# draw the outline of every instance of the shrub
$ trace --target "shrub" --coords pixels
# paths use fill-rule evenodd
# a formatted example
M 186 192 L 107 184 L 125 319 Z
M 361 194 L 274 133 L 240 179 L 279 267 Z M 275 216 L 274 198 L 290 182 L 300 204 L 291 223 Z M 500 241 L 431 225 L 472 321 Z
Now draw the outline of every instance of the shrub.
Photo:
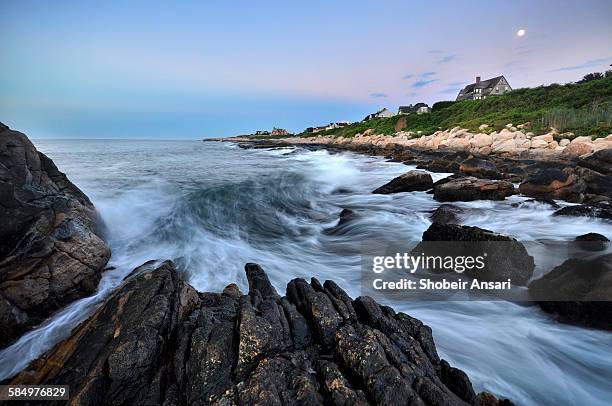
M 432 112 L 439 111 L 444 109 L 447 108 L 455 103 L 455 101 L 440 101 L 435 103 L 434 103 L 432 107 Z
M 528 122 L 533 123 L 530 130 L 537 134 L 545 133 L 551 125 L 563 132 L 570 131 L 580 135 L 603 136 L 612 133 L 612 73 L 606 77 L 562 85 L 555 84 L 533 88 L 523 88 L 498 96 L 494 96 L 481 100 L 468 100 L 453 102 L 439 102 L 434 104 L 431 113 L 405 115 L 406 123 L 405 131 L 422 131 L 424 135 L 458 126 L 474 131 L 482 124 L 487 124 L 499 129 L 509 122 L 516 125 Z M 398 116 L 356 123 L 342 128 L 327 131 L 317 134 L 351 137 L 370 128 L 377 134 L 393 134 Z

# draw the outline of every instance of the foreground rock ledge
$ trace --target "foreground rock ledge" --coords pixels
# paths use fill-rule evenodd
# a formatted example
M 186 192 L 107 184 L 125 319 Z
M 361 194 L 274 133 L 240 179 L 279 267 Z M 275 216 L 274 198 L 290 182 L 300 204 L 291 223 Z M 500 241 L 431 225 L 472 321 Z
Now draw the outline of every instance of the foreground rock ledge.
M 0 123 L 0 217 L 2 221 L 0 228 L 0 348 L 4 347 L 30 327 L 39 323 L 56 310 L 76 299 L 93 293 L 98 285 L 102 271 L 110 256 L 110 249 L 99 236 L 96 227 L 99 220 L 93 205 L 85 195 L 61 173 L 49 158 L 37 150 L 24 134 L 12 130 Z
M 288 283 L 286 297 L 279 296 L 260 267 L 254 263 L 245 266 L 249 286 L 249 295 L 242 295 L 235 285 L 228 286 L 223 293 L 199 293 L 180 279 L 171 262 L 165 262 L 158 266 L 149 263 L 137 268 L 96 313 L 74 330 L 71 335 L 13 379 L 12 384 L 70 384 L 72 404 L 86 405 L 147 404 L 242 404 L 335 404 L 486 405 L 509 404 L 487 393 L 475 394 L 467 375 L 439 358 L 432 337 L 431 329 L 416 319 L 378 304 L 369 297 L 361 297 L 353 300 L 332 281 L 322 284 L 313 278 L 310 284 L 299 278 Z

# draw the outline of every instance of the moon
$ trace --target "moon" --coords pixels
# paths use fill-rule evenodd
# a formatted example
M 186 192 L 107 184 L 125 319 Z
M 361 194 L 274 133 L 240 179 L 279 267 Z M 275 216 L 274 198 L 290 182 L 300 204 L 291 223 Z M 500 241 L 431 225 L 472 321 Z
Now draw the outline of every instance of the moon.
M 524 29 L 519 29 L 516 34 L 518 37 L 522 37 L 526 34 L 526 30 Z

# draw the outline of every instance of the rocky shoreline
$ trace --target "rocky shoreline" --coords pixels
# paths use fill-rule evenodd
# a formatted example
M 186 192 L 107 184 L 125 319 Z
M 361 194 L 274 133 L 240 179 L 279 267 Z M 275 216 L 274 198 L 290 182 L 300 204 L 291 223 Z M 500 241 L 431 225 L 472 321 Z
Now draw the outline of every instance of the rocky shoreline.
M 373 191 L 384 194 L 427 190 L 439 202 L 449 202 L 483 200 L 502 200 L 519 193 L 556 208 L 553 216 L 593 217 L 607 221 L 612 219 L 612 149 L 605 149 L 580 157 L 563 156 L 528 158 L 516 156 L 482 155 L 466 151 L 444 150 L 431 150 L 401 146 L 395 144 L 382 146 L 349 143 L 341 144 L 297 144 L 303 147 L 313 149 L 325 148 L 333 152 L 349 151 L 375 156 L 383 156 L 390 160 L 435 172 L 449 172 L 453 175 L 434 183 L 428 173 L 417 170 L 409 171 Z M 603 254 L 585 262 L 577 258 L 568 260 L 528 286 L 533 301 L 561 322 L 608 330 L 612 330 L 612 282 L 612 255 Z M 509 237 L 476 227 L 458 224 L 457 214 L 462 209 L 445 203 L 431 217 L 433 224 L 423 235 L 423 241 L 453 241 L 457 243 L 480 241 L 512 241 Z M 517 255 L 509 260 L 519 262 L 507 276 L 526 285 L 532 274 L 533 258 L 529 267 L 524 246 L 517 241 Z M 605 251 L 609 246 L 609 240 L 605 235 L 576 236 L 576 241 L 587 239 L 585 251 Z M 276 148 L 297 145 L 283 140 L 261 140 L 238 143 L 242 148 Z M 554 199 L 581 204 L 559 208 Z M 339 222 L 346 223 L 355 215 L 344 211 Z M 504 266 L 488 279 L 497 279 L 507 271 Z M 500 252 L 498 256 L 500 263 L 504 262 L 508 253 Z M 552 296 L 544 293 L 552 290 L 559 293 Z M 513 183 L 519 183 L 518 189 Z
M 102 223 L 93 205 L 87 197 L 61 173 L 49 158 L 37 150 L 24 134 L 12 130 L 0 123 L 0 205 L 3 223 L 0 229 L 0 348 L 5 347 L 26 331 L 44 320 L 55 311 L 77 299 L 92 294 L 97 288 L 103 270 L 111 254 L 109 246 L 102 240 Z
M 246 264 L 245 269 L 250 291 L 243 295 L 235 285 L 230 285 L 221 293 L 198 293 L 181 279 L 170 261 L 159 264 L 149 263 L 137 268 L 95 314 L 73 331 L 72 335 L 29 366 L 12 380 L 10 384 L 70 384 L 72 404 L 209 404 L 230 405 L 270 404 L 343 405 L 355 404 L 476 405 L 511 405 L 510 401 L 497 399 L 489 393 L 476 394 L 467 375 L 438 357 L 430 328 L 414 318 L 381 305 L 366 296 L 352 299 L 332 281 L 294 279 L 287 285 L 286 296 L 279 296 L 262 269 L 257 264 Z
M 492 186 L 508 190 L 508 195 L 519 193 L 533 198 L 549 200 L 554 199 L 564 200 L 573 203 L 596 204 L 612 201 L 612 149 L 606 148 L 582 156 L 556 155 L 546 157 L 508 154 L 504 155 L 485 155 L 464 150 L 444 149 L 426 149 L 392 143 L 386 143 L 382 145 L 354 143 L 319 143 L 318 140 L 307 142 L 300 138 L 269 140 L 238 140 L 229 138 L 225 141 L 237 142 L 242 148 L 276 148 L 292 146 L 299 146 L 310 149 L 326 149 L 333 152 L 348 151 L 374 156 L 383 156 L 390 160 L 434 172 L 451 173 L 455 175 L 444 182 L 460 178 L 457 189 L 470 188 L 476 192 L 475 199 L 488 197 L 478 197 L 478 191 L 489 190 Z M 519 189 L 515 190 L 505 182 L 520 183 Z
M 515 126 L 510 122 L 502 129 L 498 131 L 492 129 L 487 125 L 481 125 L 478 132 L 471 132 L 467 129 L 456 127 L 449 130 L 441 130 L 429 135 L 423 135 L 408 131 L 399 131 L 393 135 L 375 134 L 373 130 L 369 129 L 350 138 L 320 135 L 307 137 L 298 136 L 271 139 L 268 141 L 291 144 L 307 144 L 337 146 L 362 146 L 366 145 L 387 148 L 395 145 L 399 146 L 433 151 L 440 150 L 446 150 L 465 151 L 481 155 L 496 155 L 534 157 L 541 158 L 563 156 L 567 157 L 584 156 L 605 149 L 612 149 L 612 133 L 606 137 L 594 139 L 590 136 L 577 136 L 572 133 L 560 133 L 552 127 L 547 134 L 536 135 L 529 131 L 530 123 Z M 248 137 L 212 138 L 211 140 L 219 141 L 250 142 L 254 140 Z
M 273 403 L 334 404 L 379 404 L 510 405 L 487 393 L 476 394 L 467 375 L 438 357 L 430 328 L 413 318 L 380 305 L 366 296 L 353 300 L 333 282 L 294 280 L 287 285 L 287 296 L 280 297 L 259 265 L 246 264 L 249 292 L 244 296 L 233 283 L 221 293 L 199 293 L 183 281 L 171 262 L 149 262 L 134 270 L 96 312 L 72 331 L 71 336 L 62 341 L 5 384 L 69 384 L 72 404 L 242 404 Z M 79 298 L 94 293 L 111 252 L 100 236 L 101 222 L 91 201 L 43 154 L 37 151 L 24 134 L 0 127 L 0 200 L 8 226 L 2 228 L 3 238 L 0 266 L 2 345 L 6 345 L 58 309 Z
M 287 285 L 285 297 L 278 294 L 259 265 L 247 263 L 245 270 L 250 290 L 244 295 L 234 283 L 220 293 L 198 292 L 185 282 L 171 262 L 150 261 L 135 269 L 88 319 L 6 384 L 70 384 L 71 404 L 283 404 L 287 403 L 324 404 L 511 405 L 488 393 L 476 394 L 467 375 L 438 357 L 431 329 L 418 320 L 364 297 L 351 298 L 332 281 L 294 279 Z M 100 221 L 92 203 L 45 155 L 37 151 L 24 134 L 0 127 L 0 204 L 10 221 L 5 229 L 0 264 L 0 316 L 4 346 L 72 300 L 94 293 L 111 251 L 101 238 Z M 503 200 L 517 192 L 554 205 L 553 198 L 582 204 L 557 209 L 555 215 L 590 216 L 612 220 L 612 150 L 606 148 L 583 157 L 549 157 L 545 159 L 477 154 L 468 151 L 426 150 L 398 145 L 304 144 L 305 148 L 326 148 L 336 151 L 347 150 L 381 156 L 434 172 L 451 172 L 455 174 L 435 183 L 425 171 L 410 171 L 373 191 L 384 194 L 427 190 L 438 201 Z M 563 300 L 564 296 L 538 302 L 541 308 L 564 322 L 610 330 L 612 286 L 610 278 L 612 255 L 600 255 L 588 260 L 572 259 L 532 282 L 534 263 L 519 240 L 460 223 L 461 209 L 445 202 L 432 213 L 432 224 L 423 235 L 423 242 L 452 241 L 460 244 L 476 241 L 504 241 L 514 253 L 509 259 L 506 251 L 492 252 L 500 265 L 495 272 L 516 279 L 533 294 L 568 285 L 575 301 Z M 592 234 L 576 238 L 589 249 L 608 243 L 606 237 Z M 274 148 L 293 145 L 284 141 L 260 141 L 241 144 L 247 148 Z M 337 228 L 355 220 L 355 213 L 343 209 Z

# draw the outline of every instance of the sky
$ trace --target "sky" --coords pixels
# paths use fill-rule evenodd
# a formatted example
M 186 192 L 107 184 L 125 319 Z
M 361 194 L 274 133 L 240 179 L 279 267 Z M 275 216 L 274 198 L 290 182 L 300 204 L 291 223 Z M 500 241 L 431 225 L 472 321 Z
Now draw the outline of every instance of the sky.
M 204 1 L 57 1 L 1 0 L 0 9 L 0 121 L 35 138 L 117 138 L 194 139 L 250 133 L 275 126 L 298 132 L 309 126 L 344 120 L 356 121 L 384 106 L 395 111 L 399 105 L 454 99 L 459 89 L 480 76 L 484 79 L 503 74 L 514 88 L 575 81 L 590 72 L 609 70 L 612 59 L 612 0 L 554 1 L 311 1 L 307 2 L 263 1 L 208 2 Z M 517 36 L 518 29 L 525 29 L 525 36 Z

